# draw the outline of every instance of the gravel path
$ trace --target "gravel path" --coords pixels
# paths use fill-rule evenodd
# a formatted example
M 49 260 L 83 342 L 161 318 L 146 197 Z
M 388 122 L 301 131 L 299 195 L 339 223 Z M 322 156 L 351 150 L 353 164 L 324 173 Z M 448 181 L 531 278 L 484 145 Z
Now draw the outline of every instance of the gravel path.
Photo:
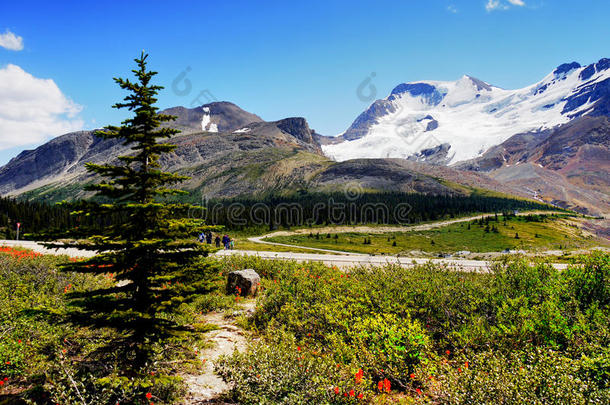
M 207 341 L 211 343 L 211 347 L 202 351 L 199 357 L 203 364 L 200 373 L 182 375 L 189 391 L 183 404 L 224 404 L 222 397 L 230 388 L 214 371 L 215 363 L 221 355 L 230 355 L 236 350 L 245 350 L 247 341 L 244 331 L 236 326 L 234 316 L 227 318 L 221 313 L 216 312 L 205 315 L 204 322 L 217 325 L 218 329 L 210 332 L 206 335 Z M 241 308 L 235 315 L 254 311 L 255 300 L 250 300 L 243 303 Z

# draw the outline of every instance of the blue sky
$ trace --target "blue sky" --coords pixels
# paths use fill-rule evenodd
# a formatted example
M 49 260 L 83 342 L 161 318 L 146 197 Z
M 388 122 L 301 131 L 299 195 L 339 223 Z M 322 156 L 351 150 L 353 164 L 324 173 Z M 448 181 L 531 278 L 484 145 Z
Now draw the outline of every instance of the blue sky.
M 68 130 L 99 127 L 120 121 L 123 115 L 109 107 L 124 95 L 112 81 L 112 76 L 127 76 L 133 65 L 132 59 L 143 49 L 150 53 L 150 66 L 159 72 L 158 83 L 167 87 L 160 96 L 160 107 L 179 105 L 190 106 L 199 93 L 208 90 L 207 97 L 230 101 L 268 120 L 303 115 L 319 133 L 333 135 L 342 132 L 370 102 L 356 96 L 358 85 L 371 76 L 377 99 L 385 97 L 399 83 L 424 79 L 455 80 L 467 73 L 505 89 L 523 87 L 541 79 L 557 65 L 572 60 L 587 64 L 610 55 L 610 2 L 603 0 L 444 0 L 310 1 L 302 2 L 272 1 L 81 1 L 1 2 L 0 12 L 0 165 L 20 152 Z M 190 84 L 190 92 L 185 81 L 174 82 L 183 71 Z

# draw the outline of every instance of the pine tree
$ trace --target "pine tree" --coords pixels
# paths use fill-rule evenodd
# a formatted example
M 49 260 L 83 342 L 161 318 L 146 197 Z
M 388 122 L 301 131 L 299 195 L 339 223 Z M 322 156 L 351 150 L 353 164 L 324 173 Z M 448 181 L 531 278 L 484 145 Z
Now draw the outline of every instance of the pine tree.
M 101 226 L 81 226 L 66 233 L 61 237 L 76 239 L 71 243 L 49 243 L 55 247 L 72 247 L 98 252 L 93 258 L 63 265 L 61 270 L 92 274 L 113 274 L 117 283 L 111 287 L 70 294 L 72 307 L 71 320 L 88 326 L 110 328 L 116 330 L 116 339 L 109 343 L 115 353 L 133 370 L 142 369 L 150 359 L 155 343 L 172 336 L 179 335 L 185 329 L 168 318 L 177 307 L 199 295 L 210 291 L 217 269 L 202 258 L 208 254 L 205 244 L 198 243 L 195 236 L 213 228 L 205 226 L 202 220 L 186 218 L 192 205 L 160 201 L 185 192 L 170 187 L 188 178 L 160 170 L 159 158 L 162 154 L 170 152 L 177 147 L 164 141 L 180 131 L 161 125 L 172 121 L 175 117 L 158 113 L 156 94 L 163 88 L 150 83 L 156 72 L 147 70 L 147 55 L 143 53 L 135 60 L 138 69 L 132 70 L 137 80 L 114 78 L 115 82 L 129 93 L 122 102 L 115 104 L 113 108 L 129 110 L 134 115 L 124 121 L 120 127 L 110 126 L 95 134 L 105 139 L 117 140 L 132 147 L 132 154 L 118 157 L 116 162 L 104 164 L 86 164 L 87 171 L 102 177 L 99 183 L 90 185 L 85 188 L 95 192 L 96 201 L 83 202 L 74 214 L 82 217 L 107 218 L 125 218 L 123 223 L 109 222 Z

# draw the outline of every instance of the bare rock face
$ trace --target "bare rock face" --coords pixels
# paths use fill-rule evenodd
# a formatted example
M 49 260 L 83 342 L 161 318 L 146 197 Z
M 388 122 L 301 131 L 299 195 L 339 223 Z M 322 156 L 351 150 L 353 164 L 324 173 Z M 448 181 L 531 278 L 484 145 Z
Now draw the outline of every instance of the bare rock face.
M 227 284 L 227 294 L 236 294 L 244 297 L 249 296 L 255 296 L 258 290 L 260 283 L 260 276 L 252 269 L 247 269 L 243 270 L 229 272 Z

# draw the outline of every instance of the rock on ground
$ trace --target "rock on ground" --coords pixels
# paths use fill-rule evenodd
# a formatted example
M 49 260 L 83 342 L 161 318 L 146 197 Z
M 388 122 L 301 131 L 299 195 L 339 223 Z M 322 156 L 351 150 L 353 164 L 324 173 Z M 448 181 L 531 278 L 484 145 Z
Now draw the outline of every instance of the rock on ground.
M 248 296 L 255 296 L 261 281 L 260 276 L 252 269 L 246 269 L 231 272 L 228 274 L 227 287 L 227 294 L 237 294 L 245 297 Z

